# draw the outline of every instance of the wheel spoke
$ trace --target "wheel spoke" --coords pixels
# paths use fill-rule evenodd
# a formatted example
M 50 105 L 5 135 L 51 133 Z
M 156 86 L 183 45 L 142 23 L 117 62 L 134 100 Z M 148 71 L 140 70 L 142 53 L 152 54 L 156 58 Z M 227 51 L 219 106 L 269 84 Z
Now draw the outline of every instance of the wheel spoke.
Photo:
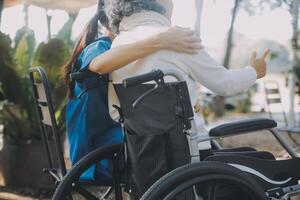
M 84 188 L 78 185 L 75 186 L 75 191 L 76 191 L 82 196 L 89 200 L 98 200 L 100 199 L 94 196 L 94 195 Z
M 112 189 L 107 190 L 102 196 L 90 191 L 85 187 L 112 187 L 112 183 L 114 183 L 114 189 L 117 185 L 118 191 L 116 198 L 118 200 L 122 200 L 122 190 L 120 180 L 121 175 L 119 171 L 118 160 L 122 158 L 119 154 L 121 149 L 123 148 L 123 144 L 114 144 L 108 146 L 102 147 L 93 151 L 84 157 L 74 165 L 72 169 L 65 176 L 58 186 L 53 196 L 53 200 L 57 200 L 66 199 L 68 195 L 74 192 L 78 195 L 80 195 L 86 199 L 91 200 L 97 200 L 101 199 L 106 198 L 112 193 Z M 82 182 L 79 180 L 82 174 L 88 169 L 102 160 L 110 160 L 112 163 L 112 168 L 113 174 L 112 181 L 104 182 L 97 182 L 92 181 Z

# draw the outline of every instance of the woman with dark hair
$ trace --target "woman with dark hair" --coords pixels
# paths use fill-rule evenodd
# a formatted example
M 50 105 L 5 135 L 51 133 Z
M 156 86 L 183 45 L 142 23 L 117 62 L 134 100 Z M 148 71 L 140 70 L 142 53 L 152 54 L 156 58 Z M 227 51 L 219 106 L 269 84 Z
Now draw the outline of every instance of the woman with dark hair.
M 192 54 L 197 52 L 199 48 L 202 48 L 200 40 L 194 37 L 192 31 L 177 27 L 171 28 L 165 31 L 147 38 L 138 42 L 121 46 L 109 51 L 114 36 L 109 28 L 109 22 L 103 10 L 104 4 L 102 0 L 99 0 L 97 13 L 90 21 L 76 44 L 70 59 L 64 67 L 64 77 L 68 86 L 68 96 L 66 121 L 67 127 L 68 138 L 70 146 L 70 157 L 73 164 L 85 155 L 94 149 L 107 144 L 118 143 L 122 142 L 123 137 L 120 125 L 111 119 L 108 110 L 108 84 L 99 83 L 99 79 L 92 77 L 85 80 L 81 83 L 69 80 L 70 73 L 88 71 L 103 74 L 107 74 L 124 66 L 138 59 L 142 58 L 162 49 Z M 107 161 L 102 161 L 88 170 L 81 178 L 89 180 L 96 178 L 103 180 L 111 180 L 111 171 Z M 195 43 L 190 44 L 190 37 L 194 38 Z M 103 75 L 108 80 L 108 75 Z

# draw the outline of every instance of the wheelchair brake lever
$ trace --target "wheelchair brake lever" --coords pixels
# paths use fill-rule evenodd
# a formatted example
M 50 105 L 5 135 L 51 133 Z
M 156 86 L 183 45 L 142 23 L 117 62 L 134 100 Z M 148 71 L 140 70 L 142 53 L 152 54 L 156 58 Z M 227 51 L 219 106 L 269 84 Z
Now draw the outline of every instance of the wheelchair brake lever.
M 121 124 L 125 123 L 124 122 L 124 117 L 122 109 L 118 106 L 114 104 L 113 106 L 112 104 L 113 108 L 115 108 L 118 112 L 120 117 L 119 122 Z
M 134 109 L 136 108 L 137 104 L 138 104 L 144 99 L 152 93 L 156 91 L 157 90 L 159 85 L 157 84 L 156 83 L 155 87 L 149 90 L 142 95 L 136 100 L 135 101 L 132 105 Z
M 159 86 L 164 86 L 164 87 L 166 86 L 163 78 L 160 79 L 156 80 L 155 79 L 156 85 L 154 87 L 143 94 L 133 102 L 132 107 L 133 105 L 133 109 L 135 109 L 139 103 L 143 100 L 148 96 L 155 92 L 155 91 L 159 89 Z

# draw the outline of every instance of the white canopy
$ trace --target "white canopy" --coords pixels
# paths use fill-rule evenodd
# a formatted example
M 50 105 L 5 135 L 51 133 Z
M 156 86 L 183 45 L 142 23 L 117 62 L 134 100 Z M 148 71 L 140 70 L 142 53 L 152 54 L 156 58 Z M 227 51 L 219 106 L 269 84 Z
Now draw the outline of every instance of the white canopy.
M 8 7 L 13 6 L 17 4 L 24 3 L 32 5 L 34 5 L 45 8 L 54 9 L 60 9 L 65 10 L 70 13 L 75 13 L 79 11 L 80 9 L 92 6 L 96 4 L 97 2 L 97 0 L 5 0 L 5 2 L 4 7 Z

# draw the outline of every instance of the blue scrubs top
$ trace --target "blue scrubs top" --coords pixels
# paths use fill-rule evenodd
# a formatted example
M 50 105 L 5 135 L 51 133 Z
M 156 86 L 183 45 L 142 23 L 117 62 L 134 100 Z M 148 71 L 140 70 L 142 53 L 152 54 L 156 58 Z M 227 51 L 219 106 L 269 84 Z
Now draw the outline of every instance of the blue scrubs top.
M 112 120 L 109 114 L 108 103 L 108 84 L 103 84 L 89 91 L 80 97 L 79 96 L 84 90 L 97 82 L 97 78 L 92 77 L 81 83 L 76 82 L 75 89 L 75 97 L 68 100 L 67 105 L 66 121 L 67 129 L 67 134 L 70 147 L 70 158 L 73 164 L 74 164 L 85 155 L 97 148 L 110 144 L 121 143 L 123 140 L 123 136 L 121 128 L 119 124 Z M 80 54 L 77 61 L 77 65 L 79 65 L 81 71 L 88 70 L 88 67 L 91 61 L 98 56 L 111 48 L 111 40 L 107 37 L 102 37 L 86 47 Z M 81 180 L 96 180 L 110 181 L 112 176 L 111 168 L 108 161 L 100 161 L 97 165 L 90 168 L 81 176 Z

